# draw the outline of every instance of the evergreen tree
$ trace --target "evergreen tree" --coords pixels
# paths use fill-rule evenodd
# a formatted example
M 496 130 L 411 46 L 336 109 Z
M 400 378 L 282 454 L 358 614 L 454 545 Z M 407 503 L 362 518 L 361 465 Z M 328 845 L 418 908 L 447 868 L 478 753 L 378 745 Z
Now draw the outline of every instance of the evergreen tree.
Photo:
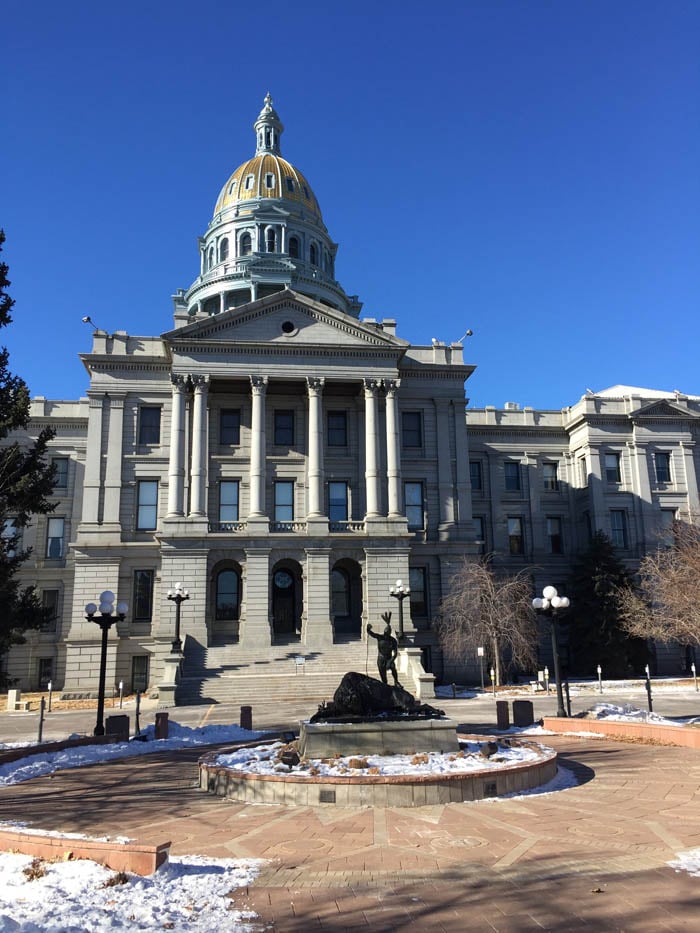
M 34 442 L 26 435 L 13 442 L 6 442 L 9 434 L 26 429 L 29 420 L 30 400 L 27 384 L 9 370 L 9 354 L 6 347 L 0 347 L 0 662 L 12 645 L 23 643 L 26 630 L 38 628 L 47 621 L 47 611 L 42 607 L 33 587 L 23 588 L 16 574 L 30 555 L 30 550 L 21 546 L 22 532 L 29 524 L 33 515 L 50 513 L 55 506 L 49 500 L 54 484 L 54 469 L 46 460 L 47 443 L 55 435 L 52 429 L 44 429 Z M 12 323 L 11 311 L 14 303 L 8 293 L 8 265 L 0 261 L 0 329 Z M 0 688 L 9 684 L 0 672 Z M 4 231 L 0 230 L 0 252 L 5 239 Z
M 630 637 L 622 626 L 621 594 L 630 588 L 631 581 L 626 569 L 616 555 L 611 541 L 603 532 L 597 531 L 587 552 L 581 555 L 575 563 L 566 592 L 572 602 L 564 620 L 568 630 L 570 665 L 572 671 L 580 675 L 594 675 L 599 663 L 605 677 L 620 677 L 641 673 L 648 659 L 648 647 L 643 639 Z

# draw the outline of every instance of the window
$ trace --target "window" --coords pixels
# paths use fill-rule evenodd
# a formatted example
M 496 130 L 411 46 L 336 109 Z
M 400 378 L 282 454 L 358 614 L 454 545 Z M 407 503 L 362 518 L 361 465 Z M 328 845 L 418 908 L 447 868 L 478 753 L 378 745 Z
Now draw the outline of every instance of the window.
M 347 482 L 333 481 L 328 483 L 329 511 L 329 520 L 331 523 L 348 522 L 348 486 Z
M 207 269 L 211 269 L 214 264 L 214 251 L 213 246 L 209 248 L 207 256 Z
M 161 410 L 159 407 L 140 407 L 139 420 L 138 443 L 141 445 L 158 445 L 160 442 L 160 432 Z
M 274 513 L 276 522 L 290 522 L 294 520 L 294 481 L 278 481 L 274 483 Z
M 312 243 L 310 246 L 309 255 L 309 260 L 312 265 L 317 265 L 318 253 L 316 245 Z
M 295 188 L 294 184 L 294 180 L 290 177 L 286 175 L 285 181 L 288 192 L 293 193 Z
M 133 582 L 132 618 L 135 623 L 142 622 L 150 623 L 152 619 L 154 574 L 154 570 L 134 570 Z
M 252 190 L 254 183 L 254 174 L 250 174 L 246 176 L 245 183 L 245 190 Z
M 558 472 L 558 464 L 555 462 L 543 462 L 543 473 L 544 489 L 550 491 L 555 491 L 559 489 Z
M 229 253 L 229 242 L 228 238 L 224 238 L 221 242 L 219 248 L 219 257 L 220 261 L 224 261 L 228 259 Z
M 8 543 L 14 539 L 18 539 L 15 542 L 15 547 L 19 546 L 19 541 L 20 531 L 17 526 L 16 520 L 12 518 L 9 518 L 4 520 L 0 534 L 0 538 L 1 538 Z M 13 546 L 9 545 L 8 550 L 13 550 Z
M 158 480 L 140 480 L 137 485 L 137 530 L 147 530 L 156 529 L 157 523 Z
M 606 453 L 604 457 L 605 471 L 605 477 L 607 482 L 611 484 L 617 484 L 621 482 L 620 457 L 618 453 Z
M 423 530 L 425 521 L 424 516 L 423 484 L 420 482 L 404 482 L 405 515 L 408 520 L 408 530 Z
M 611 510 L 610 514 L 611 526 L 611 538 L 614 546 L 620 548 L 628 548 L 628 539 L 627 516 L 625 510 Z
M 481 491 L 483 488 L 482 465 L 480 461 L 470 461 L 469 465 L 470 471 L 470 479 L 472 490 Z
M 521 480 L 520 463 L 513 461 L 506 461 L 504 464 L 505 486 L 505 491 L 520 491 L 521 487 Z
M 329 447 L 347 447 L 347 413 L 344 411 L 329 411 L 327 414 L 327 442 Z
M 240 410 L 236 409 L 223 409 L 220 411 L 219 428 L 219 441 L 221 445 L 232 445 L 236 446 L 240 444 Z
M 659 525 L 659 543 L 661 547 L 667 548 L 672 546 L 675 542 L 675 535 L 676 509 L 661 509 L 661 513 Z
M 475 535 L 475 540 L 479 548 L 479 554 L 486 554 L 486 544 L 485 521 L 483 517 L 479 516 L 473 516 L 473 524 Z
M 52 464 L 55 470 L 55 474 L 54 489 L 63 489 L 67 488 L 68 482 L 68 468 L 69 462 L 68 458 L 52 458 Z
M 217 621 L 234 620 L 239 619 L 240 595 L 240 576 L 234 569 L 225 569 L 218 573 L 216 579 L 216 600 L 215 615 Z
M 245 256 L 250 255 L 252 251 L 252 241 L 250 233 L 243 233 L 240 238 L 239 245 L 239 256 Z
M 47 616 L 46 621 L 41 625 L 41 630 L 47 632 L 51 632 L 56 630 L 59 613 L 59 600 L 60 594 L 58 589 L 42 590 L 41 597 L 42 608 L 47 611 Z
M 132 691 L 142 693 L 148 688 L 148 663 L 149 659 L 148 655 L 134 655 L 132 658 Z
M 519 517 L 509 517 L 507 520 L 507 525 L 509 545 L 509 551 L 511 555 L 520 555 L 524 554 L 523 520 Z
M 655 454 L 655 459 L 656 479 L 658 483 L 671 483 L 671 456 L 669 452 L 665 452 L 657 451 Z
M 293 446 L 294 442 L 294 412 L 290 410 L 276 410 L 274 413 L 274 444 L 280 446 Z
M 290 258 L 299 258 L 299 242 L 298 238 L 293 236 L 289 238 L 289 244 L 288 249 Z
M 560 517 L 548 517 L 546 520 L 546 530 L 549 548 L 549 553 L 554 554 L 563 554 L 562 521 Z
M 48 689 L 48 685 L 53 679 L 53 669 L 54 665 L 53 658 L 38 658 L 38 683 L 40 691 Z
M 267 252 L 276 252 L 276 232 L 274 228 L 267 228 L 265 232 L 266 246 Z
M 421 412 L 408 411 L 402 413 L 401 419 L 402 429 L 402 444 L 404 448 L 422 448 L 423 444 L 423 437 Z
M 48 518 L 46 558 L 50 559 L 63 559 L 64 518 Z
M 409 567 L 410 606 L 412 616 L 419 616 L 424 617 L 428 615 L 427 599 L 426 595 L 427 591 L 426 581 L 427 575 L 427 569 L 424 567 Z
M 269 190 L 274 189 L 275 185 L 275 178 L 273 173 L 266 173 L 265 178 L 265 187 Z
M 342 570 L 334 569 L 331 574 L 331 609 L 333 617 L 342 617 L 350 615 L 350 581 L 346 572 Z
M 579 469 L 579 477 L 580 487 L 583 488 L 587 487 L 588 483 L 588 474 L 587 461 L 585 456 L 581 456 L 578 461 Z
M 308 200 L 310 199 L 310 196 L 308 188 L 306 185 L 302 186 L 305 198 Z
M 229 196 L 233 194 L 236 186 L 237 180 L 235 179 L 230 183 L 228 191 Z
M 237 522 L 239 519 L 239 480 L 222 480 L 219 485 L 219 522 L 224 523 Z

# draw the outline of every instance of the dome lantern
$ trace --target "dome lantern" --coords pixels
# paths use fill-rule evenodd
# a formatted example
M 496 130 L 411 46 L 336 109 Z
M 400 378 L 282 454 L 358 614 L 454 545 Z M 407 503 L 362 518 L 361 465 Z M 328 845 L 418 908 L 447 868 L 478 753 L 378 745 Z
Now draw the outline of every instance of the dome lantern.
M 279 155 L 281 151 L 279 141 L 284 128 L 272 104 L 272 99 L 269 91 L 264 100 L 264 105 L 254 125 L 257 139 L 256 155 L 267 154 Z

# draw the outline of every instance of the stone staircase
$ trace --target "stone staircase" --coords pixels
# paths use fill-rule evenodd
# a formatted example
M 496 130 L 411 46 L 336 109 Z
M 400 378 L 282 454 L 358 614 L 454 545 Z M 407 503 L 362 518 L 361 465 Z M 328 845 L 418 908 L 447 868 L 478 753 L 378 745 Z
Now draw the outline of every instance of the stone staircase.
M 247 651 L 236 644 L 205 646 L 189 637 L 185 645 L 185 658 L 182 674 L 176 690 L 176 705 L 191 705 L 203 703 L 222 703 L 238 705 L 273 706 L 284 701 L 308 702 L 312 707 L 331 699 L 344 673 L 352 670 L 376 676 L 376 650 L 359 639 L 338 643 L 319 651 L 307 650 L 298 642 L 274 645 L 265 650 L 265 656 Z

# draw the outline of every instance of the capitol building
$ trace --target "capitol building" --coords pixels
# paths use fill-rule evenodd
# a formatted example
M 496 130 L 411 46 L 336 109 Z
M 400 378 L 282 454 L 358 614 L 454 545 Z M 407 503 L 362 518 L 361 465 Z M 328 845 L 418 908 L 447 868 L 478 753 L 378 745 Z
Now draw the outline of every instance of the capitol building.
M 254 126 L 251 154 L 224 182 L 199 245 L 199 270 L 189 289 L 176 291 L 172 317 L 154 337 L 95 329 L 91 351 L 80 355 L 91 380 L 86 398 L 73 401 L 32 400 L 30 434 L 54 427 L 51 455 L 57 471 L 54 513 L 35 517 L 22 542 L 34 551 L 20 575 L 54 612 L 54 621 L 10 650 L 6 670 L 25 691 L 46 687 L 80 695 L 97 690 L 101 631 L 85 617 L 85 606 L 107 589 L 129 604 L 128 614 L 110 632 L 107 681 L 182 699 L 227 699 L 228 672 L 267 674 L 298 659 L 333 669 L 365 669 L 368 624 L 380 627 L 382 612 L 402 613 L 405 685 L 429 696 L 432 682 L 465 676 L 442 656 L 432 625 L 451 578 L 463 559 L 489 553 L 499 571 L 533 568 L 533 590 L 566 583 L 573 561 L 600 528 L 631 570 L 676 517 L 699 512 L 697 473 L 700 397 L 628 386 L 587 393 L 559 410 L 536 410 L 515 405 L 469 409 L 464 388 L 476 365 L 465 360 L 463 343 L 412 345 L 401 337 L 400 321 L 362 317 L 362 303 L 335 279 L 336 250 L 309 179 L 282 155 L 283 125 L 268 94 Z M 172 665 L 176 606 L 166 596 L 179 582 L 190 593 L 180 612 L 185 661 Z M 683 652 L 671 645 L 657 657 L 661 669 L 680 672 Z M 398 580 L 411 591 L 404 602 L 389 595 Z

